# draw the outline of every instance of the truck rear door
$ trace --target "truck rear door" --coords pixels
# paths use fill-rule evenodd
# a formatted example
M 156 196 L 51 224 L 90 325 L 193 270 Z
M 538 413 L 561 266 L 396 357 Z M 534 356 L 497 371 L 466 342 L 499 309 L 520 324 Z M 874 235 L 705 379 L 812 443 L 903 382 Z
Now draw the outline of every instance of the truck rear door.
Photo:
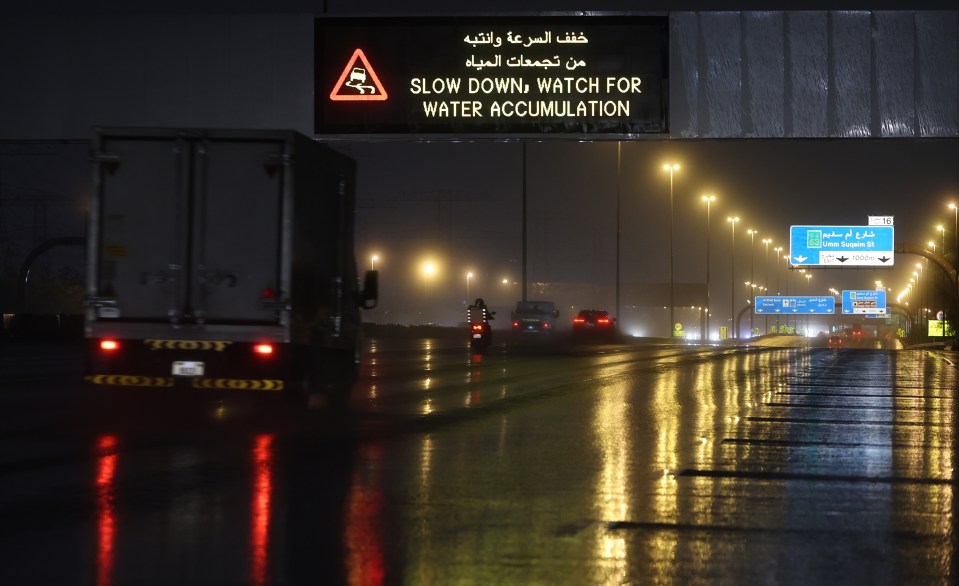
M 268 307 L 281 293 L 282 212 L 284 177 L 284 142 L 277 140 L 221 140 L 211 139 L 198 144 L 195 152 L 193 245 L 192 249 L 194 278 L 190 302 L 194 313 L 211 322 L 258 322 L 277 321 L 277 311 Z
M 280 295 L 282 194 L 285 168 L 282 163 L 286 143 L 279 139 L 249 140 L 155 136 L 105 135 L 99 140 L 99 255 L 96 269 L 98 296 L 116 299 L 116 311 L 99 314 L 120 321 L 151 321 L 231 323 L 276 323 L 279 313 L 268 302 Z
M 163 321 L 178 317 L 184 307 L 186 286 L 184 271 L 188 257 L 187 252 L 189 146 L 185 141 L 162 137 L 101 136 L 96 155 L 100 163 L 97 176 L 99 210 L 94 215 L 98 220 L 97 264 L 96 268 L 98 296 L 116 299 L 116 307 L 100 313 L 100 317 L 137 321 Z

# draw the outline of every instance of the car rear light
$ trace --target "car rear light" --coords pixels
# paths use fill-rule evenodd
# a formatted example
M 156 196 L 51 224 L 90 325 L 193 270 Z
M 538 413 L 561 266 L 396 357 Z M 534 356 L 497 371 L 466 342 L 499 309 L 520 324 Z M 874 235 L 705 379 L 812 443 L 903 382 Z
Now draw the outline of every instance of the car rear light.
M 256 344 L 254 347 L 254 352 L 261 355 L 269 355 L 273 354 L 274 350 L 273 345 L 264 343 L 262 344 Z
M 573 323 L 576 324 L 583 324 L 585 323 L 585 319 L 581 317 L 577 317 L 573 319 Z
M 608 318 L 602 317 L 597 319 L 597 323 L 600 324 L 606 325 L 610 324 L 610 319 Z
M 112 352 L 117 350 L 121 347 L 118 341 L 110 339 L 105 339 L 100 341 L 100 349 L 107 352 Z
M 544 322 L 542 325 L 542 326 L 544 329 L 548 329 L 550 326 L 551 325 L 547 322 Z
M 518 321 L 514 321 L 512 325 L 513 325 L 514 328 L 518 328 L 520 327 L 520 323 Z

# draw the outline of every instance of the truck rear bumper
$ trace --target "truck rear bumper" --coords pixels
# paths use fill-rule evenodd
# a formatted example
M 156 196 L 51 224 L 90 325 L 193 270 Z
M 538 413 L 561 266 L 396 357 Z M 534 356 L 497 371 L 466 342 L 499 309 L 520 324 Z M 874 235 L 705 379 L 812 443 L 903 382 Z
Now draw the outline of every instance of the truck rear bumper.
M 109 344 L 104 345 L 102 340 L 88 340 L 86 381 L 99 385 L 136 387 L 183 388 L 218 390 L 283 391 L 291 375 L 292 349 L 290 344 L 267 344 L 221 340 L 142 340 L 140 339 L 109 339 Z

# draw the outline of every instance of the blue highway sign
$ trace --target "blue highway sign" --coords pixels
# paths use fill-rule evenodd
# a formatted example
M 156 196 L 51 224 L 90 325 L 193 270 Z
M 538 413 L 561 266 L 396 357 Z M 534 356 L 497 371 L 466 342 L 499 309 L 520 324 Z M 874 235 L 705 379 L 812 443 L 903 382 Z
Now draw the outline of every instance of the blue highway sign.
M 836 300 L 831 296 L 756 296 L 754 306 L 754 314 L 835 314 Z
M 790 264 L 795 267 L 817 266 L 840 267 L 869 266 L 894 266 L 894 226 L 790 226 Z
M 887 313 L 887 299 L 885 290 L 844 290 L 842 293 L 842 314 L 849 314 L 884 315 Z

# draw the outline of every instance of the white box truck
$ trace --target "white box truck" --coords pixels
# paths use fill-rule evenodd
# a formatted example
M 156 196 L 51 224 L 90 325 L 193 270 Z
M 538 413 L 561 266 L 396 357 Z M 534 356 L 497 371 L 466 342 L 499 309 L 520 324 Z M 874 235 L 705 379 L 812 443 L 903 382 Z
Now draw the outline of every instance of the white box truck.
M 239 130 L 95 128 L 92 145 L 94 180 L 88 227 L 88 261 L 85 330 L 88 346 L 87 380 L 96 384 L 129 387 L 163 387 L 241 392 L 328 393 L 331 404 L 345 405 L 359 365 L 360 309 L 376 306 L 377 274 L 368 270 L 360 287 L 354 255 L 354 217 L 355 161 L 299 133 L 283 130 Z

